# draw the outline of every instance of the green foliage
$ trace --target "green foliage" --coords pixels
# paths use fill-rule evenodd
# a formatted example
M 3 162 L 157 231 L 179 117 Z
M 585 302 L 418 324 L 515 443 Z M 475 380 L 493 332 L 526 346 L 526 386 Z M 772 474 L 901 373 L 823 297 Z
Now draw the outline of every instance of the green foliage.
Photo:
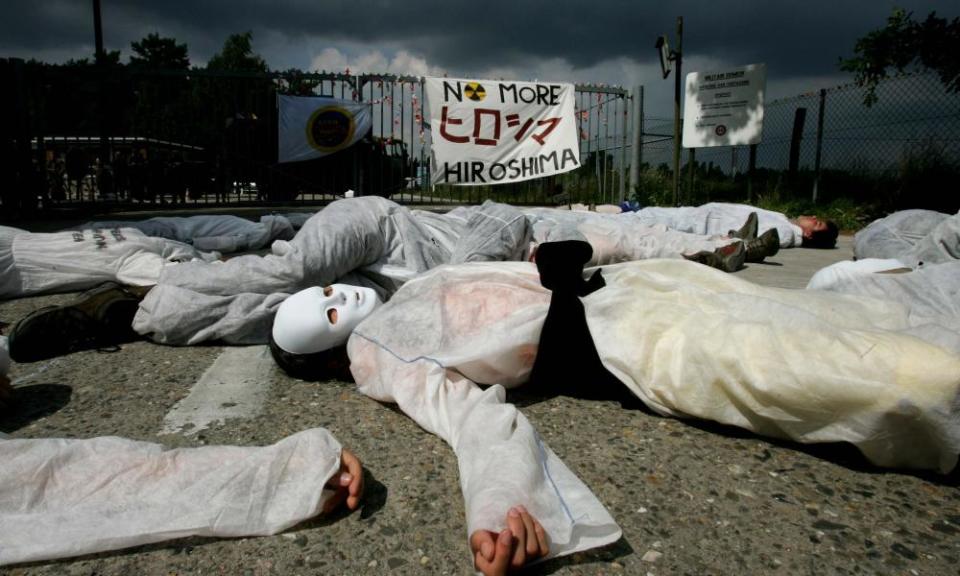
M 178 44 L 174 38 L 161 37 L 156 33 L 151 33 L 142 39 L 131 43 L 131 48 L 134 54 L 129 57 L 129 64 L 134 67 L 162 70 L 187 70 L 189 66 L 187 44 Z
M 248 31 L 244 33 L 233 34 L 228 37 L 219 53 L 215 54 L 208 62 L 207 69 L 214 70 L 257 72 L 265 73 L 269 70 L 267 65 L 261 56 L 253 52 L 252 45 L 253 31 Z
M 892 68 L 902 72 L 910 66 L 918 66 L 937 72 L 948 91 L 956 93 L 960 91 L 960 36 L 960 17 L 950 20 L 939 18 L 934 11 L 922 22 L 914 21 L 911 13 L 895 7 L 885 27 L 871 32 L 857 41 L 854 48 L 855 57 L 840 60 L 840 70 L 853 72 L 857 83 L 867 88 L 864 102 L 868 107 L 877 101 L 876 89 L 880 81 L 887 77 L 887 71 Z

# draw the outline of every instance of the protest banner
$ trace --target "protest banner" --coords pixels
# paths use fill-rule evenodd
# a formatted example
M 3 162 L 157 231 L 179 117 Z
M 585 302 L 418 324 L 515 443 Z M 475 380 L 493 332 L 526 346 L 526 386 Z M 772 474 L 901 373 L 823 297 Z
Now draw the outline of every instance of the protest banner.
M 754 64 L 743 67 L 716 72 L 691 72 L 686 77 L 684 120 L 682 145 L 687 148 L 757 144 L 762 140 L 766 70 L 764 64 Z
M 440 78 L 426 78 L 425 85 L 429 106 L 432 146 L 432 183 L 437 184 L 482 185 L 524 181 L 574 170 L 580 166 L 579 149 L 574 113 L 575 90 L 573 84 L 518 82 Z
M 329 155 L 349 147 L 356 143 L 372 128 L 372 114 L 369 104 L 323 97 L 278 96 L 278 162 L 292 162 L 312 159 Z

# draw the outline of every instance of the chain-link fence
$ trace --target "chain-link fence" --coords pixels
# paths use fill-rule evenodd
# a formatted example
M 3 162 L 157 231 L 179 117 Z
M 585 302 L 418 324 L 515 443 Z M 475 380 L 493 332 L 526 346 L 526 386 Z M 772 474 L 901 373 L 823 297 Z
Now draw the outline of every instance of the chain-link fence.
M 581 169 L 558 176 L 508 185 L 456 187 L 430 185 L 430 128 L 425 117 L 422 78 L 378 74 L 270 73 L 205 70 L 158 71 L 119 65 L 56 65 L 0 59 L 0 77 L 10 80 L 7 106 L 21 122 L 3 137 L 4 163 L 0 165 L 1 203 L 5 217 L 46 208 L 94 205 L 97 210 L 263 203 L 327 202 L 352 189 L 357 195 L 383 195 L 404 203 L 476 203 L 488 198 L 520 204 L 566 201 L 617 202 L 627 195 L 628 91 L 616 87 L 576 85 L 576 119 L 580 136 Z M 277 162 L 277 94 L 327 96 L 370 104 L 374 128 L 358 144 L 326 157 L 302 162 Z
M 709 201 L 757 202 L 761 200 L 826 202 L 840 197 L 889 208 L 922 207 L 952 212 L 960 208 L 960 196 L 956 184 L 960 175 L 960 95 L 948 93 L 935 74 L 911 74 L 888 79 L 877 88 L 878 102 L 871 107 L 864 105 L 865 89 L 851 84 L 772 101 L 765 106 L 762 142 L 754 147 L 743 146 L 696 149 L 691 167 L 689 150 L 684 150 L 681 180 L 681 204 L 697 204 Z M 663 204 L 672 203 L 672 120 L 646 118 L 642 160 L 648 165 L 640 182 L 641 200 Z

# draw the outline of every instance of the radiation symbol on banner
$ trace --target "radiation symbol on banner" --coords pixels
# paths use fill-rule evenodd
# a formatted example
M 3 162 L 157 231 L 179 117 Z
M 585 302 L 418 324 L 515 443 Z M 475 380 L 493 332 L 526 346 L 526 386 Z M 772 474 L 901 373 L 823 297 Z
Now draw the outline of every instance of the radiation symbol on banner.
M 306 129 L 307 141 L 312 148 L 325 153 L 330 153 L 338 151 L 350 145 L 352 141 L 356 127 L 353 115 L 347 110 L 338 106 L 325 106 L 314 111 L 307 122 Z
M 464 93 L 467 98 L 473 101 L 479 102 L 485 98 L 486 94 L 485 88 L 477 82 L 470 82 L 465 85 L 464 89 Z

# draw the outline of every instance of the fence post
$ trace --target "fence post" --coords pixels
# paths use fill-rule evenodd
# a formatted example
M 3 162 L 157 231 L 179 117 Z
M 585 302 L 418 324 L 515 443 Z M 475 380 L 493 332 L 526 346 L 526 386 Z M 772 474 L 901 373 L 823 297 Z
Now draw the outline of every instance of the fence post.
M 814 170 L 815 174 L 812 195 L 812 202 L 816 203 L 818 199 L 818 195 L 821 172 L 821 159 L 823 136 L 824 117 L 825 105 L 826 89 L 821 89 L 820 92 L 817 130 L 816 145 Z
M 757 144 L 751 144 L 749 148 L 749 162 L 748 167 L 747 204 L 753 204 L 753 187 L 755 174 L 756 160 Z
M 694 189 L 696 157 L 696 148 L 690 147 L 688 154 L 688 190 L 686 197 L 689 205 L 694 201 L 694 194 L 693 196 Z
M 626 158 L 627 136 L 627 101 L 625 97 L 621 99 L 623 108 L 622 112 L 621 133 L 621 149 L 620 160 L 619 183 L 619 196 L 621 205 L 626 198 Z
M 639 193 L 640 172 L 642 159 L 643 106 L 644 90 L 643 85 L 639 85 L 634 88 L 633 96 L 633 110 L 631 148 L 630 187 L 631 193 Z
M 800 145 L 802 138 L 807 110 L 803 107 L 798 107 L 795 112 L 793 127 L 791 138 L 789 156 L 789 166 L 788 171 L 791 177 L 795 177 L 798 171 L 799 165 Z
M 20 216 L 24 212 L 33 208 L 36 202 L 30 204 L 30 199 L 36 197 L 36 190 L 32 189 L 30 176 L 32 169 L 29 112 L 27 106 L 26 83 L 24 67 L 24 60 L 17 58 L 8 59 L 13 89 L 13 107 L 12 114 L 14 129 L 11 135 L 15 145 L 13 166 L 14 170 L 11 178 L 9 194 L 5 196 L 5 200 L 12 200 L 14 213 Z

